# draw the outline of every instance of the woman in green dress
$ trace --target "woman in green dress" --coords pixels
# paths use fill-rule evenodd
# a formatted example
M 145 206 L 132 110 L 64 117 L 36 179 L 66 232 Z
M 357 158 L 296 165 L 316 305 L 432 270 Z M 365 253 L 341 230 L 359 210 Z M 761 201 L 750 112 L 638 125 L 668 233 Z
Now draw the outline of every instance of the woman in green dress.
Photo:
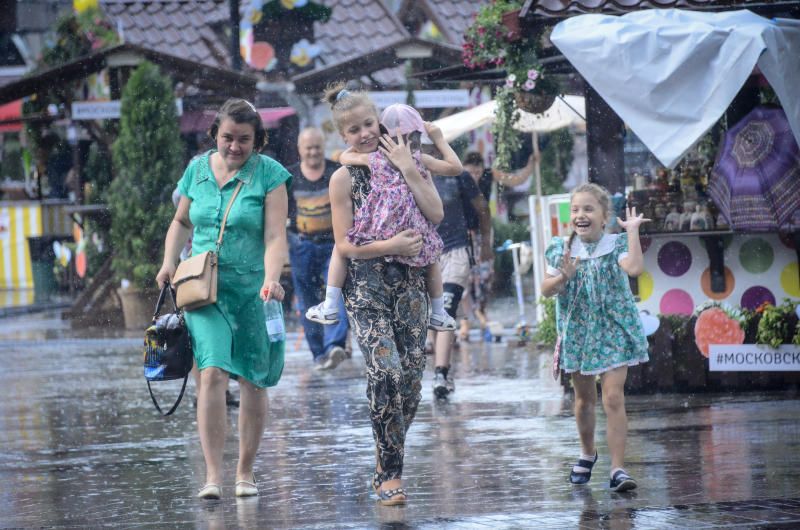
M 286 226 L 290 173 L 277 162 L 257 152 L 266 142 L 266 133 L 256 108 L 244 99 L 230 99 L 221 107 L 210 130 L 217 147 L 192 160 L 178 184 L 181 195 L 180 203 L 166 236 L 164 260 L 156 279 L 159 286 L 173 279 L 181 250 L 191 235 L 193 255 L 214 249 L 224 214 L 235 187 L 241 182 L 242 186 L 231 207 L 218 257 L 218 302 L 185 313 L 187 325 L 191 333 L 196 365 L 200 372 L 197 410 L 198 428 L 206 466 L 205 484 L 197 495 L 202 498 L 215 499 L 222 497 L 223 453 L 226 425 L 225 391 L 229 376 L 239 381 L 241 396 L 239 419 L 239 454 L 235 482 L 235 496 L 258 495 L 253 466 L 265 425 L 266 409 L 266 388 L 277 384 L 283 369 L 285 341 L 269 342 L 263 317 L 262 300 L 283 298 L 284 292 L 279 282 L 280 273 L 287 258 Z

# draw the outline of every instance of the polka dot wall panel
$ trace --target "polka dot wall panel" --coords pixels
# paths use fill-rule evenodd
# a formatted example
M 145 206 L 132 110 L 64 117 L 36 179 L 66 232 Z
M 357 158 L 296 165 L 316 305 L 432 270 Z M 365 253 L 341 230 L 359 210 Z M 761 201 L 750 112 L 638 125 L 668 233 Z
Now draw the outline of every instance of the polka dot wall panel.
M 776 234 L 744 235 L 723 235 L 725 288 L 723 292 L 716 292 L 711 289 L 710 259 L 703 240 L 698 236 L 652 237 L 642 236 L 645 271 L 639 278 L 639 308 L 654 314 L 691 314 L 695 307 L 709 300 L 715 300 L 753 310 L 764 302 L 779 303 L 785 298 L 800 299 L 800 285 L 797 256 L 791 241 Z

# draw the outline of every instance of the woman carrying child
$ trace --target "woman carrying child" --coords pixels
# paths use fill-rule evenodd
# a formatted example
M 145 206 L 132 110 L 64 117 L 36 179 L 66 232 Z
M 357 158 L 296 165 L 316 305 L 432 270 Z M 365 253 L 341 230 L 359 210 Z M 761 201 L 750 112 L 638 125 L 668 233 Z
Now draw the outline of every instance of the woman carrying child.
M 365 358 L 367 373 L 367 394 L 378 463 L 371 483 L 383 505 L 405 504 L 407 497 L 402 482 L 405 437 L 416 413 L 421 395 L 421 380 L 425 363 L 424 347 L 427 327 L 428 302 L 426 293 L 425 268 L 385 259 L 389 256 L 417 256 L 424 246 L 421 236 L 414 230 L 404 230 L 387 240 L 376 240 L 359 245 L 350 242 L 348 232 L 354 225 L 354 213 L 362 210 L 372 189 L 373 177 L 365 166 L 344 166 L 332 174 L 330 188 L 333 223 L 337 252 L 348 261 L 344 297 L 351 325 Z M 358 153 L 367 154 L 380 149 L 386 157 L 401 173 L 416 205 L 427 220 L 435 224 L 443 218 L 442 203 L 431 180 L 420 173 L 405 138 L 399 133 L 395 142 L 389 135 L 381 135 L 377 110 L 364 92 L 349 91 L 341 84 L 328 88 L 324 98 L 330 105 L 334 121 L 345 142 Z M 387 216 L 387 212 L 374 211 L 373 216 Z
M 412 229 L 422 237 L 423 247 L 416 256 L 386 256 L 387 261 L 395 260 L 414 267 L 426 267 L 426 284 L 432 308 L 428 328 L 437 331 L 453 331 L 456 326 L 455 320 L 445 309 L 442 275 L 438 260 L 443 248 L 443 242 L 434 225 L 419 209 L 404 177 L 381 150 L 361 154 L 351 146 L 339 156 L 342 165 L 365 166 L 369 167 L 371 190 L 361 208 L 354 212 L 353 225 L 347 232 L 348 243 L 358 246 L 378 240 L 387 240 L 403 230 Z M 417 172 L 430 181 L 430 171 L 446 176 L 461 175 L 462 167 L 456 154 L 445 140 L 440 129 L 431 123 L 423 121 L 420 115 L 413 107 L 403 104 L 391 104 L 381 114 L 380 123 L 382 131 L 387 131 L 394 139 L 401 136 L 410 149 Z M 321 303 L 308 309 L 306 319 L 325 324 L 335 324 L 338 320 L 338 303 L 345 280 L 347 267 L 346 260 L 335 249 L 330 262 L 325 300 Z M 421 152 L 421 143 L 426 133 L 443 155 L 443 161 Z
M 569 478 L 571 484 L 584 484 L 590 481 L 592 468 L 598 459 L 594 438 L 597 395 L 596 376 L 600 376 L 603 406 L 607 417 L 607 442 L 611 458 L 610 489 L 619 492 L 634 489 L 638 485 L 623 468 L 627 433 L 627 420 L 624 401 L 624 387 L 628 367 L 648 361 L 648 346 L 628 280 L 628 276 L 637 277 L 643 272 L 643 258 L 639 235 L 640 224 L 650 221 L 632 209 L 628 211 L 625 221 L 616 219 L 627 234 L 610 234 L 603 232 L 611 211 L 611 200 L 607 191 L 598 185 L 590 183 L 579 186 L 573 191 L 570 204 L 570 218 L 572 233 L 568 239 L 554 237 L 546 250 L 547 269 L 541 290 L 546 297 L 557 295 L 557 326 L 560 338 L 560 369 L 571 375 L 575 394 L 575 413 L 582 453 Z

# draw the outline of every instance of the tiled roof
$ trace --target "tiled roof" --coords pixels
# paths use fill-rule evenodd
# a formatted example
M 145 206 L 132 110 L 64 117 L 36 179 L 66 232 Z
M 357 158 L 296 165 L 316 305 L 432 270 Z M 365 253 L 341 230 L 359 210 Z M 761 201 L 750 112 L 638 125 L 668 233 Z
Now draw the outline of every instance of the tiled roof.
M 800 4 L 795 0 L 527 0 L 521 12 L 522 16 L 530 15 L 548 17 L 565 17 L 587 13 L 620 14 L 633 11 L 656 8 L 676 8 L 694 10 L 721 10 L 734 8 L 741 9 L 768 8 L 773 9 L 782 5 L 791 7 Z
M 379 83 L 389 86 L 400 86 L 405 80 L 405 73 L 402 65 L 386 68 L 386 64 L 358 60 L 378 49 L 383 49 L 407 40 L 410 36 L 402 24 L 381 0 L 316 0 L 333 10 L 330 20 L 324 23 L 314 22 L 315 41 L 323 49 L 317 59 L 316 68 L 295 78 L 295 82 L 307 86 L 310 91 L 317 91 L 323 83 L 335 79 L 337 70 L 345 77 L 372 74 L 373 79 Z
M 409 36 L 407 32 L 400 22 L 381 0 L 316 0 L 333 10 L 330 20 L 326 23 L 314 22 L 314 31 L 316 42 L 323 49 L 317 61 L 320 66 L 335 64 L 362 55 L 377 48 L 402 40 Z
M 229 20 L 228 2 L 224 0 L 101 0 L 101 7 L 115 25 L 118 19 L 123 28 L 126 42 L 213 66 L 231 68 L 227 40 L 220 31 Z M 314 22 L 315 41 L 322 49 L 316 61 L 318 71 L 361 56 L 373 50 L 404 41 L 410 36 L 401 23 L 381 0 L 315 0 L 332 9 L 331 19 L 325 23 Z M 386 69 L 384 65 L 378 65 L 375 80 L 393 86 L 405 77 L 402 67 Z M 373 73 L 367 66 L 362 74 Z M 243 11 L 247 2 L 241 1 L 240 6 Z
M 489 3 L 490 0 L 405 0 L 399 11 L 401 19 L 405 13 L 415 9 L 421 10 L 438 28 L 448 43 L 460 46 L 463 42 L 463 35 L 472 22 L 474 15 L 483 4 Z
M 125 41 L 137 45 L 163 53 L 221 68 L 230 68 L 229 52 L 222 37 L 215 31 L 214 26 L 226 22 L 229 16 L 228 3 L 220 0 L 101 0 L 101 7 L 113 24 L 120 24 L 123 30 Z

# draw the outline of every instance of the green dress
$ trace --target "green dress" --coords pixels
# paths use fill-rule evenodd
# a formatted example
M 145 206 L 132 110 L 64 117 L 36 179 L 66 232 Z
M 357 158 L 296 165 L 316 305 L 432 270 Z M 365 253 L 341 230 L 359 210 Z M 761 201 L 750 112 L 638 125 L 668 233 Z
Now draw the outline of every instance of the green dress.
M 268 340 L 259 291 L 264 281 L 264 206 L 266 194 L 283 184 L 290 184 L 291 174 L 276 161 L 266 156 L 254 153 L 232 179 L 220 190 L 210 167 L 210 157 L 215 149 L 191 160 L 178 185 L 181 194 L 192 200 L 189 215 L 193 226 L 192 253 L 196 254 L 215 249 L 216 241 L 227 204 L 238 182 L 244 182 L 230 211 L 218 260 L 218 291 L 216 303 L 186 312 L 186 320 L 191 336 L 197 368 L 217 367 L 227 372 L 234 378 L 242 377 L 258 387 L 267 387 L 276 385 L 283 371 L 285 341 L 272 342 Z
M 557 328 L 559 333 L 565 332 L 562 340 L 560 356 L 562 369 L 568 373 L 579 372 L 586 375 L 597 374 L 622 366 L 631 366 L 648 361 L 648 345 L 626 273 L 619 265 L 619 260 L 626 256 L 628 251 L 627 238 L 624 234 L 605 234 L 597 243 L 583 243 L 578 237 L 574 238 L 571 249 L 571 256 L 580 258 L 577 272 L 557 299 Z M 554 237 L 545 252 L 548 276 L 557 276 L 562 273 L 558 270 L 567 243 L 564 238 Z M 567 323 L 567 315 L 574 300 L 574 307 Z

